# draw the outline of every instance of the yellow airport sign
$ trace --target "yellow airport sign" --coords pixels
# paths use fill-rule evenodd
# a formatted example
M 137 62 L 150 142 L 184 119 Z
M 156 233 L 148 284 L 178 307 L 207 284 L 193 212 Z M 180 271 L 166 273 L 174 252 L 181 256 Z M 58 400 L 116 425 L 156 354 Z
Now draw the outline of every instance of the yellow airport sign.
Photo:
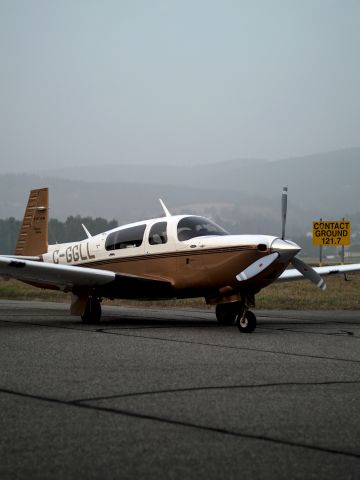
M 337 220 L 333 221 L 327 220 L 319 220 L 313 222 L 313 231 L 312 233 L 313 245 L 318 246 L 345 246 L 350 245 L 351 221 L 341 220 Z

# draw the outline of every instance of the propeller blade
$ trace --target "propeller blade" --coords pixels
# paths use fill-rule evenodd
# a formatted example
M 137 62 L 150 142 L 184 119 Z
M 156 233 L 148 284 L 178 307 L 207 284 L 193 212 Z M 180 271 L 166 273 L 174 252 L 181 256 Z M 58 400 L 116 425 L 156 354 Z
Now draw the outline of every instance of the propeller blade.
M 288 188 L 286 185 L 284 188 L 283 186 L 282 201 L 282 240 L 286 239 L 285 238 L 286 223 L 287 209 L 287 202 L 288 192 Z
M 236 278 L 239 282 L 247 280 L 252 278 L 260 273 L 273 263 L 279 256 L 279 252 L 275 252 L 268 255 L 256 261 L 251 264 L 244 270 L 237 275 L 236 274 Z
M 323 290 L 327 289 L 326 288 L 326 284 L 322 277 L 310 266 L 296 257 L 294 257 L 291 261 L 291 262 L 296 269 L 306 278 L 313 282 L 317 287 Z

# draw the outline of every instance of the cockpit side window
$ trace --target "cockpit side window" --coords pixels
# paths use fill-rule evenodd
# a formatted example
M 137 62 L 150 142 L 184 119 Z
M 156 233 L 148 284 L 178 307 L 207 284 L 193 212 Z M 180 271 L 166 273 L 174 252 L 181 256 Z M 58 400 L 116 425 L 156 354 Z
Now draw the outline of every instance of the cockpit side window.
M 149 244 L 152 245 L 163 244 L 167 243 L 168 239 L 167 234 L 167 222 L 158 222 L 153 225 L 150 230 L 149 237 Z
M 106 250 L 114 250 L 128 248 L 135 248 L 141 246 L 146 226 L 145 224 L 127 228 L 113 232 L 108 235 L 106 239 L 105 246 Z
M 197 237 L 204 236 L 208 236 L 229 235 L 229 233 L 212 221 L 202 217 L 197 217 L 185 217 L 179 221 L 177 229 L 177 233 L 179 241 L 185 241 Z

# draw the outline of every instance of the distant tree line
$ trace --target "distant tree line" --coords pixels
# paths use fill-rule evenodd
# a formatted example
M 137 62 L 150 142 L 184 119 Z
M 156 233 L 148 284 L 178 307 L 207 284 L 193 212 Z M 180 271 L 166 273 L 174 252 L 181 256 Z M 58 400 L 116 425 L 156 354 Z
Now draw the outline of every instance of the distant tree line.
M 114 220 L 109 221 L 100 217 L 95 218 L 89 217 L 82 217 L 79 215 L 75 216 L 70 216 L 63 222 L 56 219 L 50 219 L 48 231 L 49 237 L 49 244 L 63 243 L 82 240 L 87 237 L 81 224 L 84 224 L 90 233 L 93 235 L 112 229 L 118 226 L 118 222 Z M 12 217 L 5 219 L 0 219 L 0 254 L 12 254 L 14 253 L 21 222 Z
M 82 240 L 87 237 L 81 225 L 84 224 L 91 234 L 93 235 L 118 227 L 118 222 L 114 220 L 109 221 L 100 217 L 95 218 L 78 216 L 69 216 L 65 221 L 61 221 L 54 219 L 49 219 L 49 244 L 62 243 Z M 12 254 L 14 253 L 21 222 L 13 217 L 5 219 L 0 219 L 0 254 Z M 263 231 L 256 231 L 256 225 L 251 225 L 250 221 L 240 222 L 242 221 L 232 220 L 237 218 L 234 214 L 231 221 L 228 219 L 229 215 L 222 216 L 214 212 L 206 212 L 207 216 L 211 217 L 230 232 L 235 234 L 244 233 L 263 233 L 270 230 L 270 225 L 265 225 Z M 298 243 L 302 248 L 302 254 L 308 256 L 317 258 L 319 254 L 319 248 L 312 245 L 312 239 L 304 233 L 301 235 L 291 235 L 291 239 Z M 360 213 L 352 217 L 352 237 L 351 246 L 345 250 L 355 252 L 360 252 Z M 324 254 L 333 254 L 338 255 L 339 249 L 335 247 L 325 247 Z

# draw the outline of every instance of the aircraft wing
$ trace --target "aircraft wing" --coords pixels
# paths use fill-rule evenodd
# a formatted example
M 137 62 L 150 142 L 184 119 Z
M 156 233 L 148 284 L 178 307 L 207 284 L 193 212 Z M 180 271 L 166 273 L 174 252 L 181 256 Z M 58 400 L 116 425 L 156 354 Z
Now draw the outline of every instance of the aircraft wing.
M 57 287 L 62 290 L 70 290 L 74 287 L 86 286 L 91 287 L 102 286 L 115 280 L 116 274 L 110 271 L 95 270 L 95 269 L 47 263 L 29 260 L 20 260 L 19 257 L 15 258 L 11 257 L 0 257 L 0 276 L 14 278 L 19 280 L 33 282 L 51 287 Z
M 335 274 L 352 272 L 356 271 L 360 271 L 360 263 L 356 264 L 336 265 L 317 267 L 312 267 L 320 276 L 326 275 L 331 275 Z M 296 280 L 306 278 L 296 269 L 286 269 L 280 276 L 276 281 L 285 281 Z
M 108 270 L 104 270 L 67 265 L 62 265 L 29 260 L 20 260 L 20 258 L 0 256 L 0 277 L 10 278 L 14 278 L 22 281 L 35 283 L 42 286 L 52 288 L 54 287 L 64 291 L 71 291 L 78 288 L 95 288 L 99 293 L 105 296 L 110 295 L 115 298 L 150 297 L 157 294 L 162 294 L 168 296 L 172 291 L 172 286 L 169 282 L 138 276 L 128 274 L 116 273 Z

